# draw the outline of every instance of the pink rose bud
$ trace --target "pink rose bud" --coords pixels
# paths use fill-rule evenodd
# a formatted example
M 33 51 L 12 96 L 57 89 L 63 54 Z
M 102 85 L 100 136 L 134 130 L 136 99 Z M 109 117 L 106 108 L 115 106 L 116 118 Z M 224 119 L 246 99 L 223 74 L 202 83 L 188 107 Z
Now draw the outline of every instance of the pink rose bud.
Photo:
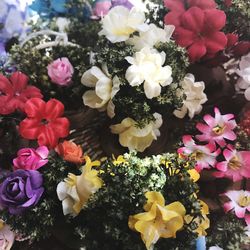
M 106 15 L 109 11 L 112 6 L 111 1 L 103 1 L 99 2 L 96 2 L 93 9 L 93 14 L 98 17 L 101 17 Z
M 62 86 L 66 86 L 70 84 L 71 83 L 71 79 L 74 72 L 74 69 L 67 57 L 63 57 L 56 60 L 49 64 L 47 68 L 49 77 L 51 78 L 52 82 Z
M 38 147 L 36 150 L 32 148 L 24 148 L 19 150 L 17 154 L 17 159 L 16 157 L 13 161 L 14 166 L 14 170 L 20 169 L 27 170 L 36 170 L 45 165 L 48 161 L 47 156 L 48 158 L 49 151 L 47 147 L 45 146 L 40 146 L 42 147 Z

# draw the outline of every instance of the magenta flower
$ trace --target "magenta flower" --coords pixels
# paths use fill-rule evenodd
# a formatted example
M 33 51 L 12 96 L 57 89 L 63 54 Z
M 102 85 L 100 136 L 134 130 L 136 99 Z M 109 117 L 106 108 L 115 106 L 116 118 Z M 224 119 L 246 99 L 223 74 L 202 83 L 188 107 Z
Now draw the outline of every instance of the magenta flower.
M 224 207 L 225 212 L 227 212 L 233 210 L 238 218 L 244 218 L 248 216 L 246 213 L 247 211 L 250 212 L 250 192 L 248 191 L 241 190 L 237 191 L 229 191 L 224 194 L 224 195 L 228 197 L 231 201 L 225 203 L 223 207 Z
M 221 115 L 221 114 L 218 108 L 213 109 L 215 113 L 215 117 L 212 117 L 212 116 L 208 114 L 203 117 L 203 118 L 206 123 L 207 124 L 199 123 L 195 126 L 199 131 L 203 133 L 204 134 L 198 135 L 195 137 L 200 141 L 210 142 L 212 143 L 216 142 L 219 146 L 223 147 L 227 144 L 226 143 L 225 139 L 232 141 L 236 140 L 236 135 L 233 130 L 234 129 L 235 129 L 237 125 L 235 120 L 233 120 L 234 116 L 235 115 L 231 114 Z
M 71 79 L 74 72 L 74 69 L 67 57 L 63 57 L 56 60 L 49 64 L 47 68 L 48 70 L 48 74 L 52 81 L 53 82 L 59 85 L 63 86 L 67 86 L 71 83 Z
M 36 149 L 30 148 L 23 148 L 19 150 L 17 154 L 17 158 L 16 158 L 13 160 L 14 170 L 20 169 L 27 170 L 36 170 L 45 165 L 48 161 L 47 156 L 48 158 L 49 151 L 47 147 L 45 146 L 41 146 Z
M 190 135 L 184 135 L 183 138 L 184 147 L 178 149 L 178 153 L 190 156 L 195 160 L 196 160 L 196 164 L 195 169 L 199 172 L 204 169 L 208 169 L 215 166 L 216 162 L 216 158 L 220 153 L 220 149 L 215 150 L 217 149 L 214 143 L 210 143 L 206 145 L 196 145 L 195 142 Z
M 226 161 L 223 161 L 216 164 L 216 168 L 220 171 L 214 173 L 214 176 L 218 178 L 223 178 L 223 177 L 231 179 L 235 182 L 238 181 L 242 180 L 244 177 L 249 178 L 250 178 L 250 151 L 237 151 L 231 147 L 229 148 L 231 149 L 226 149 L 222 152 L 224 156 Z

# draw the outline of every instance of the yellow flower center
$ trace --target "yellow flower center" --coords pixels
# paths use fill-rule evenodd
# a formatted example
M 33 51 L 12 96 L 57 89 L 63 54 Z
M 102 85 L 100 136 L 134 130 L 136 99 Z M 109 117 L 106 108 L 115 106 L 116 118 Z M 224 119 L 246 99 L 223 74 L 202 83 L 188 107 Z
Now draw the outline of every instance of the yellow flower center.
M 225 130 L 225 126 L 222 127 L 218 125 L 212 129 L 212 130 L 216 135 L 220 135 L 223 134 L 224 130 Z
M 244 195 L 240 197 L 238 201 L 238 204 L 242 207 L 246 207 L 250 205 L 250 196 L 244 196 Z
M 241 163 L 238 157 L 236 156 L 234 156 L 229 162 L 228 164 L 229 168 L 233 170 L 237 170 L 241 168 Z
M 193 152 L 191 156 L 192 159 L 197 160 L 201 160 L 203 157 L 203 152 L 202 152 L 198 150 L 194 152 Z

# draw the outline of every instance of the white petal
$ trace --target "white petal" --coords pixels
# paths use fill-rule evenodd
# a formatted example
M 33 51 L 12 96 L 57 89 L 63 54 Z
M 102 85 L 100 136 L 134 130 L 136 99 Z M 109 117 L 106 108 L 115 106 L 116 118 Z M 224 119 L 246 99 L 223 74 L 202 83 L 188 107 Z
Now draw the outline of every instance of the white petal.
M 108 77 L 103 77 L 97 82 L 95 90 L 96 91 L 96 95 L 101 99 L 107 102 L 108 101 L 110 100 L 111 96 L 112 87 L 112 83 L 111 79 L 107 78 Z
M 161 91 L 161 87 L 158 83 L 154 83 L 145 81 L 144 84 L 144 88 L 145 94 L 148 99 L 151 99 L 160 95 Z
M 247 88 L 244 94 L 245 94 L 245 98 L 249 101 L 250 101 L 250 87 L 248 88 Z
M 64 182 L 60 182 L 57 186 L 56 192 L 57 192 L 58 197 L 60 201 L 64 200 L 68 195 L 67 193 L 68 189 L 68 185 Z
M 96 95 L 95 91 L 89 90 L 91 91 L 86 91 L 83 96 L 83 99 L 84 105 L 88 106 L 92 108 L 100 108 L 104 107 L 107 102 L 108 101 L 105 101 L 101 99 Z

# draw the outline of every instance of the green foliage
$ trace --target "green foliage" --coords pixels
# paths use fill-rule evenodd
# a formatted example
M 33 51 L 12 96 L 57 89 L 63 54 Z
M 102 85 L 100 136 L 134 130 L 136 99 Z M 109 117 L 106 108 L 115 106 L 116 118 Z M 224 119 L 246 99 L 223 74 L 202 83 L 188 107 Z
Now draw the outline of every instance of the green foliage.
M 176 201 L 180 201 L 185 207 L 188 213 L 196 216 L 200 216 L 200 204 L 193 194 L 198 192 L 198 187 L 191 179 L 187 170 L 193 166 L 192 162 L 189 167 L 186 161 L 180 158 L 175 154 L 168 154 L 149 157 L 142 159 L 139 158 L 133 153 L 123 155 L 127 162 L 116 163 L 112 160 L 107 160 L 103 162 L 100 168 L 100 176 L 104 182 L 104 186 L 92 196 L 87 205 L 82 211 L 74 220 L 77 235 L 81 237 L 87 249 L 99 249 L 106 250 L 111 249 L 138 250 L 145 249 L 144 243 L 141 239 L 140 234 L 129 229 L 128 224 L 128 217 L 137 213 L 143 212 L 143 205 L 146 203 L 145 196 L 146 191 L 158 191 L 162 193 L 166 200 L 166 204 Z M 154 249 L 190 249 L 191 242 L 197 237 L 196 233 L 191 232 L 190 228 L 186 223 L 185 230 L 178 232 L 177 239 L 162 239 L 156 244 Z M 193 225 L 194 229 L 198 226 Z

